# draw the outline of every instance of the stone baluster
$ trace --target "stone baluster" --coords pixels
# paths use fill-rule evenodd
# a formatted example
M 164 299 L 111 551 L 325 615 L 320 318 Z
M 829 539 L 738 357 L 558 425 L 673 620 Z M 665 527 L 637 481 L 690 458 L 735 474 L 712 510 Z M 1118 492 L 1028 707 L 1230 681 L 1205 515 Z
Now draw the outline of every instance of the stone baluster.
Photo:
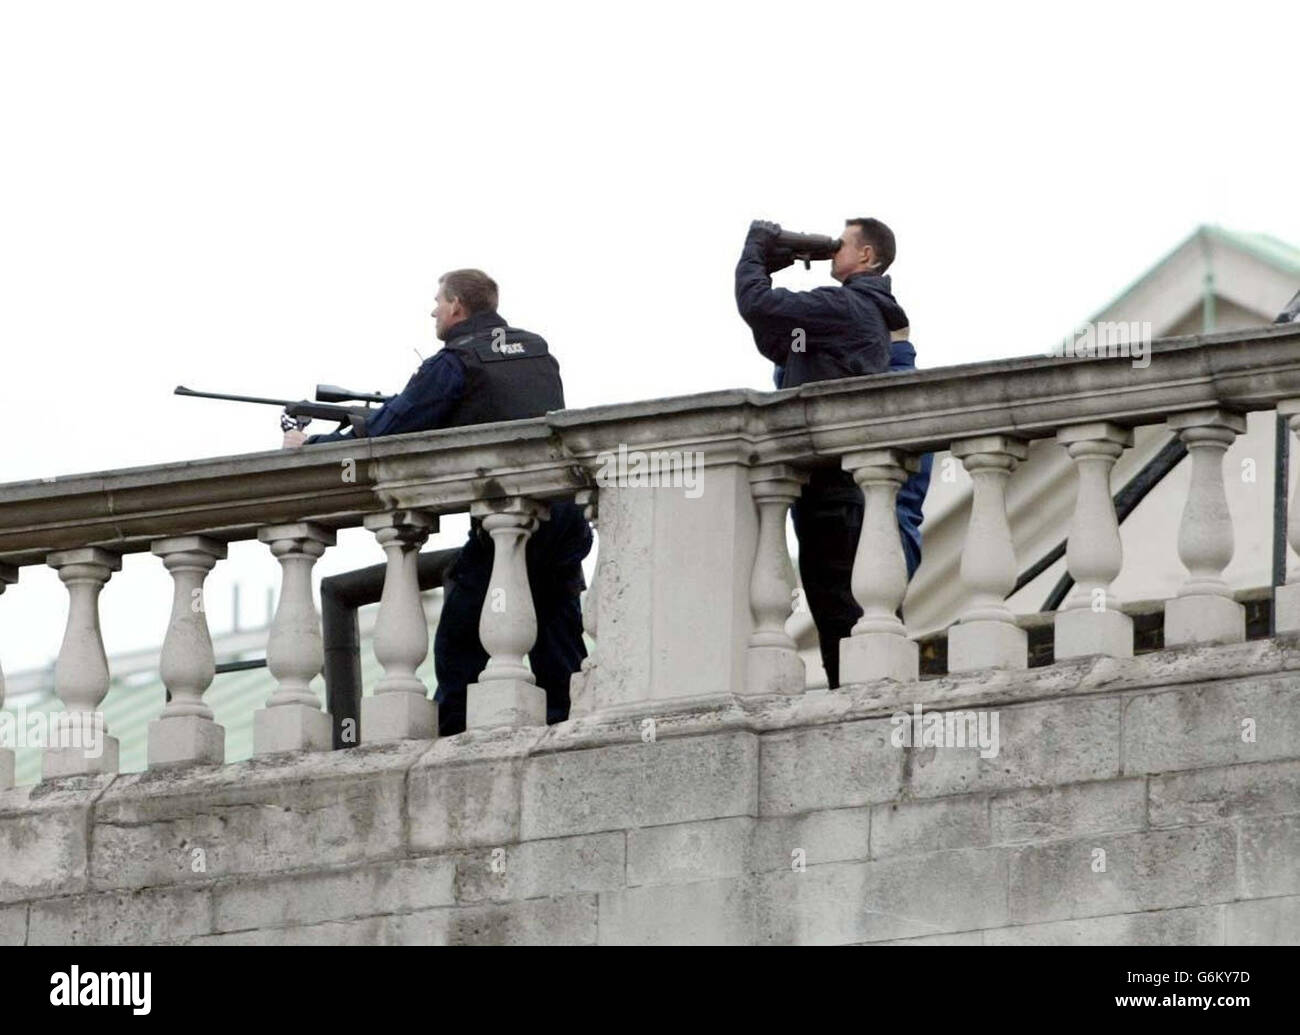
M 470 516 L 480 518 L 494 545 L 492 571 L 479 625 L 480 642 L 490 658 L 478 681 L 467 688 L 467 728 L 546 725 L 546 692 L 538 687 L 524 660 L 537 638 L 537 624 L 525 562 L 526 543 L 540 521 L 549 517 L 549 509 L 539 502 L 519 497 L 474 502 Z
M 215 676 L 215 659 L 203 601 L 203 582 L 218 560 L 227 557 L 226 543 L 200 535 L 155 540 L 150 547 L 173 577 L 174 595 L 169 623 L 160 655 L 160 676 L 171 697 L 159 718 L 148 725 L 148 764 L 150 768 L 179 763 L 224 763 L 225 730 L 215 721 L 211 708 L 203 702 L 203 695 Z
M 0 792 L 13 786 L 15 758 L 13 750 L 0 743 Z M 18 568 L 0 562 L 0 595 L 4 592 L 6 586 L 18 582 Z M 5 690 L 3 669 L 0 667 L 0 709 L 3 709 Z
M 907 681 L 919 678 L 919 654 L 917 644 L 908 638 L 905 627 L 896 614 L 904 599 L 908 578 L 895 507 L 898 488 L 918 466 L 920 460 L 898 449 L 877 449 L 846 454 L 841 465 L 852 473 L 865 496 L 864 518 L 851 577 L 852 593 L 864 612 L 849 635 L 840 641 L 840 685 L 845 685 L 883 678 Z
M 1027 636 L 1004 601 L 1015 585 L 1017 575 L 1016 558 L 1006 509 L 1006 487 L 1010 473 L 1027 457 L 1028 447 L 1025 441 L 1000 434 L 956 441 L 952 445 L 952 455 L 962 460 L 973 481 L 972 505 L 961 562 L 962 581 L 973 595 L 958 624 L 948 631 L 948 670 L 954 672 L 988 668 L 1017 669 L 1027 668 Z
M 261 528 L 258 537 L 281 563 L 281 590 L 267 645 L 267 666 L 278 685 L 265 707 L 254 714 L 254 755 L 288 751 L 327 750 L 332 747 L 332 723 L 309 684 L 323 670 L 324 654 L 320 618 L 313 599 L 311 573 L 315 562 L 335 540 L 335 532 L 314 523 L 302 522 Z
M 757 694 L 775 693 L 792 694 L 804 692 L 806 681 L 805 666 L 794 641 L 784 629 L 790 613 L 796 583 L 786 538 L 786 516 L 792 503 L 798 498 L 807 474 L 785 464 L 755 466 L 749 474 L 752 495 L 758 510 L 759 527 L 750 583 L 750 604 L 754 622 L 746 654 L 745 692 Z
M 93 546 L 54 552 L 47 557 L 47 564 L 58 571 L 59 578 L 69 589 L 69 608 L 65 633 L 55 666 L 55 690 L 64 708 L 58 724 L 51 723 L 50 738 L 42 756 L 42 779 L 64 776 L 118 772 L 119 748 L 117 739 L 108 735 L 99 706 L 108 692 L 110 677 L 100 629 L 98 606 L 99 594 L 113 572 L 121 569 L 120 555 Z
M 597 662 L 593 654 L 583 658 L 579 671 L 573 674 L 570 681 L 570 717 L 590 714 L 593 709 L 593 685 L 596 678 Z M 596 640 L 599 616 L 599 599 L 605 551 L 604 541 L 598 540 L 598 551 L 592 579 L 584 598 L 582 612 L 584 631 L 592 640 Z M 596 489 L 575 492 L 575 503 L 584 508 L 584 516 L 595 530 L 599 525 L 599 495 Z
M 1277 635 L 1300 632 L 1300 580 L 1293 578 L 1289 566 L 1285 584 L 1276 587 L 1274 593 L 1274 628 Z M 1292 550 L 1300 554 L 1300 479 L 1298 479 L 1288 508 L 1287 538 Z M 1290 431 L 1300 435 L 1300 398 L 1278 402 L 1277 414 L 1288 418 Z
M 1075 585 L 1054 619 L 1054 655 L 1057 660 L 1098 654 L 1116 657 L 1131 657 L 1133 653 L 1132 619 L 1119 610 L 1119 602 L 1109 587 L 1122 567 L 1122 547 L 1110 486 L 1110 474 L 1117 459 L 1133 442 L 1133 431 L 1109 422 L 1095 422 L 1059 429 L 1056 441 L 1065 447 L 1077 470 L 1077 491 L 1073 516 L 1068 535 L 1067 567 Z
M 1164 636 L 1166 647 L 1186 644 L 1243 642 L 1245 638 L 1245 608 L 1235 601 L 1222 575 L 1234 553 L 1233 528 L 1223 480 L 1223 456 L 1238 434 L 1247 430 L 1244 416 L 1217 408 L 1177 414 L 1167 419 L 1170 430 L 1177 433 L 1190 452 L 1192 467 L 1190 488 L 1179 526 L 1178 553 L 1189 574 L 1175 599 L 1167 601 L 1164 618 Z
M 368 515 L 363 525 L 374 533 L 388 560 L 374 635 L 374 652 L 384 671 L 372 696 L 362 698 L 361 732 L 364 742 L 405 739 L 434 739 L 437 735 L 437 705 L 429 699 L 427 687 L 415 672 L 427 657 L 429 645 L 428 624 L 418 584 L 418 553 L 430 534 L 438 530 L 437 516 L 418 511 L 401 511 Z

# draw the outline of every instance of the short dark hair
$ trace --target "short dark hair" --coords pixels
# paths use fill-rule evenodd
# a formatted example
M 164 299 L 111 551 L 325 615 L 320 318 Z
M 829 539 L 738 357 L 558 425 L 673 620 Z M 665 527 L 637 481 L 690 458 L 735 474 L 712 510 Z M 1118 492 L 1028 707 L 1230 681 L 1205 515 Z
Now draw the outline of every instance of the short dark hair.
M 847 220 L 845 226 L 858 226 L 863 241 L 873 247 L 880 262 L 875 272 L 879 274 L 884 273 L 894 261 L 896 253 L 895 237 L 891 229 L 881 221 L 874 218 L 860 217 Z
M 498 284 L 480 269 L 457 269 L 444 274 L 439 279 L 439 284 L 443 286 L 444 296 L 449 300 L 459 300 L 471 315 L 486 312 L 495 312 L 498 305 Z

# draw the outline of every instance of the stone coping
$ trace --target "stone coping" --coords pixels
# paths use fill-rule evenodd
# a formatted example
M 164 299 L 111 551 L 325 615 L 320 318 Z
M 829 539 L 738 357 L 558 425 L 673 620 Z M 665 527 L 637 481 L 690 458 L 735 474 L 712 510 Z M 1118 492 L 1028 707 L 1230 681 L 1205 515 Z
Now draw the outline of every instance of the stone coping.
M 865 448 L 940 449 L 963 437 L 996 434 L 1033 438 L 1049 436 L 1062 426 L 1103 420 L 1129 426 L 1162 422 L 1171 414 L 1215 407 L 1241 411 L 1273 408 L 1281 401 L 1300 398 L 1300 325 L 1277 325 L 1235 332 L 1167 339 L 1152 345 L 1149 366 L 1137 368 L 1124 356 L 1104 360 L 1038 356 L 821 382 L 773 393 L 741 389 L 556 412 L 534 419 L 322 445 L 291 452 L 279 450 L 0 485 L 0 565 L 37 564 L 53 551 L 95 545 L 120 553 L 144 551 L 156 538 L 201 533 L 227 541 L 250 538 L 263 525 L 312 520 L 330 528 L 358 526 L 367 512 L 411 508 L 458 513 L 475 501 L 523 496 L 565 498 L 594 485 L 597 456 L 618 449 L 699 449 L 708 463 L 835 465 L 843 454 Z
M 1011 706 L 1076 697 L 1148 691 L 1165 692 L 1190 684 L 1300 674 L 1300 638 L 1300 634 L 1231 645 L 1209 645 L 1161 650 L 1126 659 L 1100 657 L 1080 658 L 1032 670 L 972 672 L 906 684 L 888 680 L 791 696 L 718 694 L 660 702 L 641 702 L 548 727 L 470 731 L 450 739 L 386 742 L 339 751 L 294 753 L 258 757 L 237 763 L 169 768 L 112 776 L 62 778 L 0 792 L 0 816 L 44 803 L 98 802 L 167 796 L 190 799 L 219 791 L 261 801 L 257 788 L 322 779 L 342 781 L 370 772 L 428 766 L 451 767 L 641 742 L 645 719 L 654 719 L 655 739 L 691 737 L 728 732 L 766 733 L 893 716 L 897 711 L 910 712 L 916 703 L 933 710 Z M 1300 696 L 1300 677 L 1292 685 Z

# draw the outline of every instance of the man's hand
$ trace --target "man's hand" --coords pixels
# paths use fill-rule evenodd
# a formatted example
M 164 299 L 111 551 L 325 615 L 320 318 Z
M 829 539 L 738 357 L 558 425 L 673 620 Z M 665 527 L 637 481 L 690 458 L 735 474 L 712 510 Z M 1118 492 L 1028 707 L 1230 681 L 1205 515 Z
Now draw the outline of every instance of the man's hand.
M 769 275 L 792 265 L 795 260 L 792 252 L 777 245 L 777 240 L 782 229 L 778 223 L 756 220 L 751 223 L 747 241 L 753 241 L 757 246 L 759 255 L 763 256 L 765 269 Z
M 292 417 L 286 412 L 281 412 L 280 423 L 284 436 L 282 442 L 282 449 L 298 448 L 305 443 L 307 437 L 302 430 L 311 422 L 309 418 L 300 418 Z
M 755 220 L 751 223 L 748 235 L 748 239 L 756 241 L 760 246 L 761 251 L 765 254 L 774 246 L 777 237 L 781 231 L 780 225 L 774 222 L 759 220 Z

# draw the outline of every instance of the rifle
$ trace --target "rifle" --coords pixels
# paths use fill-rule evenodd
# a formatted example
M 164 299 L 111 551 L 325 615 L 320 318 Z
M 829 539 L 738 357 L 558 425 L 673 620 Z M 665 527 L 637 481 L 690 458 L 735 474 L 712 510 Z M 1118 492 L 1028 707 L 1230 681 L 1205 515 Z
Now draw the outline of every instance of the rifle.
M 373 403 L 385 404 L 392 397 L 374 393 L 353 392 L 335 385 L 317 384 L 316 389 L 316 401 L 280 399 L 195 391 L 179 385 L 174 391 L 176 395 L 279 406 L 283 408 L 281 419 L 282 430 L 303 429 L 315 418 L 338 421 L 340 431 L 349 426 L 355 437 L 366 437 L 366 419 L 375 412 L 369 406 Z M 356 401 L 367 403 L 364 407 L 333 405 L 329 404 Z

